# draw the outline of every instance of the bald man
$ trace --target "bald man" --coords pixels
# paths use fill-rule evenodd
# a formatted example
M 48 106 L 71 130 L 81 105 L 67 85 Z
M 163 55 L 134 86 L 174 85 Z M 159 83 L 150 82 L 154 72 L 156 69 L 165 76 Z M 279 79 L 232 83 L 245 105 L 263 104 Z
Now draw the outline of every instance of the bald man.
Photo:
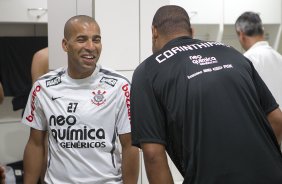
M 93 18 L 83 15 L 79 15 L 71 18 L 66 22 L 64 30 L 64 37 L 62 41 L 62 48 L 67 54 L 68 62 L 68 66 L 49 72 L 41 77 L 35 82 L 31 91 L 22 121 L 26 125 L 31 127 L 30 137 L 24 151 L 24 183 L 29 184 L 37 183 L 44 160 L 44 137 L 48 133 L 48 156 L 47 167 L 44 182 L 48 183 L 83 183 L 87 184 L 100 183 L 102 184 L 113 183 L 119 184 L 124 183 L 137 183 L 139 170 L 139 150 L 131 145 L 131 135 L 129 94 L 130 86 L 129 82 L 125 77 L 113 70 L 102 67 L 98 62 L 102 49 L 101 37 L 99 25 Z

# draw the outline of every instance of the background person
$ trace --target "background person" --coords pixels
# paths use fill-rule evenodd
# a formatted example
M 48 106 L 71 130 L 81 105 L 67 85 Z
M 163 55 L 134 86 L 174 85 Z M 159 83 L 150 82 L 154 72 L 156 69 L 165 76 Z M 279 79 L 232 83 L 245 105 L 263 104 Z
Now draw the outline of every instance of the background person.
M 152 45 L 153 54 L 138 66 L 133 75 L 131 94 L 132 132 L 133 144 L 141 148 L 143 152 L 146 171 L 150 184 L 173 183 L 166 156 L 166 151 L 184 178 L 184 184 L 194 184 L 221 183 L 232 184 L 263 183 L 280 184 L 282 180 L 282 157 L 278 143 L 282 138 L 282 114 L 274 98 L 248 59 L 234 49 L 221 43 L 192 39 L 192 32 L 189 17 L 185 10 L 178 6 L 168 5 L 158 9 L 153 19 L 152 26 Z
M 68 67 L 49 72 L 34 83 L 22 121 L 25 124 L 31 127 L 31 131 L 29 139 L 24 152 L 24 183 L 29 184 L 36 183 L 40 175 L 43 161 L 44 161 L 44 138 L 48 130 L 48 157 L 47 168 L 45 178 L 46 183 L 119 183 L 137 183 L 139 166 L 139 150 L 131 145 L 131 133 L 129 107 L 129 96 L 130 84 L 128 80 L 118 73 L 112 70 L 104 68 L 97 63 L 102 49 L 100 29 L 98 24 L 93 18 L 83 15 L 79 15 L 71 18 L 66 22 L 64 30 L 64 38 L 62 42 L 62 47 L 66 51 L 68 58 Z M 120 140 L 122 150 L 121 150 L 117 140 Z
M 45 74 L 49 71 L 48 53 L 48 47 L 46 47 L 36 52 L 33 57 L 32 61 L 31 70 L 32 80 L 32 84 L 34 84 L 37 79 L 41 76 Z
M 281 110 L 282 100 L 282 56 L 275 50 L 271 47 L 264 37 L 264 30 L 262 22 L 258 14 L 253 12 L 245 12 L 239 16 L 235 23 L 235 28 L 241 45 L 246 52 L 244 54 L 253 64 L 255 68 L 270 90 L 278 103 Z

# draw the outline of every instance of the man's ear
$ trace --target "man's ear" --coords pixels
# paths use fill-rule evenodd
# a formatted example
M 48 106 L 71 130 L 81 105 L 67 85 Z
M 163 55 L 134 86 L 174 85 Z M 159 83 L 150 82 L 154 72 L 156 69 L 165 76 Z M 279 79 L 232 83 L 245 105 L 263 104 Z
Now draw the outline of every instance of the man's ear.
M 154 40 L 158 38 L 158 31 L 156 27 L 152 25 L 151 30 L 152 28 L 152 39 Z
M 244 40 L 245 38 L 245 34 L 241 31 L 236 31 L 236 32 L 238 36 L 239 40 Z
M 241 43 L 242 47 L 246 50 L 249 49 L 247 47 L 248 41 L 248 37 L 244 32 L 240 31 L 239 31 L 238 35 L 240 43 Z
M 240 44 L 245 51 L 249 49 L 249 45 L 248 47 L 249 44 L 249 40 L 248 37 L 244 32 L 240 31 L 236 31 L 238 38 Z
M 62 47 L 65 52 L 68 52 L 67 41 L 65 38 L 62 40 Z

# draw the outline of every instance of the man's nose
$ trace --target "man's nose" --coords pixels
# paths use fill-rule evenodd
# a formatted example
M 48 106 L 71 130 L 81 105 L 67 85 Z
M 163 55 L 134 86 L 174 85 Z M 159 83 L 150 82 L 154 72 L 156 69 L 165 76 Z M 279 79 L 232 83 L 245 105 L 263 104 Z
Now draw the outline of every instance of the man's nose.
M 95 49 L 95 45 L 93 41 L 91 40 L 90 40 L 86 42 L 85 48 L 89 50 L 94 50 Z

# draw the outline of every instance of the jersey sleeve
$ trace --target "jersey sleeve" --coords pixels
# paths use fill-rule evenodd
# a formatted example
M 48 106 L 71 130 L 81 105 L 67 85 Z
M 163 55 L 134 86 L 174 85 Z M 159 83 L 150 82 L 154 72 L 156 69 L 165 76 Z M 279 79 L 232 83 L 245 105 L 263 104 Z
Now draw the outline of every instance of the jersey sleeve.
M 117 116 L 117 128 L 118 134 L 123 134 L 132 132 L 131 131 L 131 127 L 130 123 L 131 119 L 130 110 L 130 83 L 126 82 L 124 82 L 118 90 L 117 99 L 118 103 L 117 104 L 117 111 L 118 109 Z
M 161 106 L 156 97 L 151 83 L 146 77 L 147 77 L 145 70 L 141 66 L 145 65 L 140 65 L 135 71 L 133 75 L 132 85 L 131 92 L 131 104 L 132 126 L 132 144 L 140 148 L 140 143 L 151 143 L 166 144 L 165 123 L 164 113 L 163 112 Z
M 250 63 L 252 67 L 252 75 L 255 86 L 259 96 L 260 103 L 266 115 L 274 110 L 279 106 L 276 101 L 272 94 L 256 70 L 251 62 Z
M 33 86 L 30 92 L 29 96 L 24 113 L 22 119 L 22 123 L 27 125 L 35 129 L 40 130 L 46 130 L 47 128 L 47 121 L 41 106 L 40 97 L 42 97 L 42 88 L 41 86 L 37 81 Z

